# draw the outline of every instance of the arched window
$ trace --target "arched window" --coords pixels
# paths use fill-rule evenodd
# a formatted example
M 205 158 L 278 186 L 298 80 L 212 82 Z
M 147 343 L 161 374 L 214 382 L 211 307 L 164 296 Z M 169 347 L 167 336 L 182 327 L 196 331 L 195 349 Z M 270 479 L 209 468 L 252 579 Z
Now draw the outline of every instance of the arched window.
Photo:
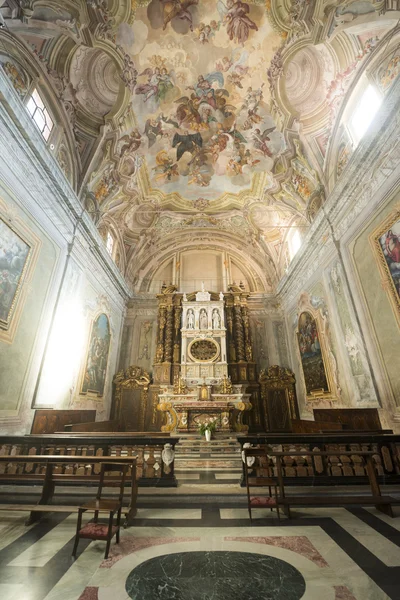
M 365 89 L 354 105 L 351 115 L 348 122 L 348 126 L 355 145 L 358 145 L 374 118 L 382 103 L 383 97 L 374 85 L 369 84 Z
M 289 245 L 290 259 L 292 260 L 297 253 L 301 246 L 302 242 L 300 234 L 298 229 L 295 229 L 293 233 L 291 235 L 289 239 Z
M 48 110 L 43 101 L 42 98 L 36 88 L 35 88 L 29 98 L 26 105 L 27 109 L 35 123 L 39 129 L 42 135 L 47 143 L 54 125 L 53 119 L 51 117 Z
M 113 259 L 114 255 L 113 252 L 115 244 L 115 239 L 111 231 L 109 230 L 107 231 L 106 242 L 106 247 L 108 252 Z

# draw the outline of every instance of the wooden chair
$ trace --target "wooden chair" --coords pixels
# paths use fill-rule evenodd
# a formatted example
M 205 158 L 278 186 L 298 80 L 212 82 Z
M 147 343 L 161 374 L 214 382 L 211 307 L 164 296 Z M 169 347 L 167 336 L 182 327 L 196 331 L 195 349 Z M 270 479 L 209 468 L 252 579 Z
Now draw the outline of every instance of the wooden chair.
M 266 448 L 244 448 L 244 454 L 245 476 L 247 490 L 248 506 L 250 520 L 252 523 L 252 517 L 251 508 L 270 508 L 272 510 L 276 507 L 278 519 L 280 521 L 279 505 L 278 500 L 278 478 L 271 476 L 271 469 L 269 465 L 269 459 Z M 251 495 L 250 487 L 268 487 L 269 495 L 267 496 L 263 495 L 259 496 Z M 249 466 L 247 458 L 255 458 L 254 465 Z M 258 476 L 258 470 L 266 471 L 266 476 Z M 260 458 L 265 458 L 265 464 L 256 464 Z M 255 472 L 255 476 L 252 476 L 253 469 Z M 274 491 L 272 494 L 272 487 Z
M 101 463 L 100 478 L 96 499 L 80 506 L 78 512 L 77 528 L 72 556 L 76 556 L 77 549 L 80 538 L 95 540 L 106 540 L 105 559 L 108 558 L 109 550 L 112 538 L 116 535 L 116 543 L 120 542 L 120 525 L 125 482 L 130 464 L 116 463 Z M 119 486 L 119 492 L 118 499 L 101 499 L 102 491 L 106 472 L 118 472 L 120 479 L 116 481 L 115 479 L 111 482 L 107 481 L 106 485 Z M 82 514 L 87 511 L 94 511 L 94 519 L 82 527 Z M 98 516 L 100 512 L 105 512 L 109 514 L 108 523 L 98 523 Z M 113 525 L 114 514 L 117 513 L 116 525 Z

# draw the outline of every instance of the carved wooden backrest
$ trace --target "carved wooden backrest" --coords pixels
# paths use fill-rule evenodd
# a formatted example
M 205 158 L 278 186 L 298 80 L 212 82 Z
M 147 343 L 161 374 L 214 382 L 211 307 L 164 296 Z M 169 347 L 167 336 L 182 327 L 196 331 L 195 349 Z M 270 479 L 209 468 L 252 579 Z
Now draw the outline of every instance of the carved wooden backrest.
M 149 427 L 146 427 L 146 413 L 148 409 L 148 392 L 151 378 L 148 372 L 137 366 L 130 366 L 127 370 L 123 370 L 117 373 L 114 378 L 114 389 L 111 413 L 111 418 L 119 421 L 122 430 L 127 431 L 144 431 Z
M 273 365 L 266 370 L 261 371 L 259 380 L 261 388 L 261 392 L 262 404 L 264 412 L 264 422 L 266 430 L 271 431 L 291 431 L 291 419 L 299 419 L 299 412 L 297 403 L 294 373 L 289 369 L 281 367 L 277 365 Z

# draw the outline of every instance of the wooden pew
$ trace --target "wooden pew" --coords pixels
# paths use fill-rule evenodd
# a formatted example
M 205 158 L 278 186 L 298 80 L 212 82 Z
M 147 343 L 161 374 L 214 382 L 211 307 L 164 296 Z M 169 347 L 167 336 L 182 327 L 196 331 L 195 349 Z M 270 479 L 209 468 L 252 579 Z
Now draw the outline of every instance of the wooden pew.
M 374 451 L 357 450 L 349 451 L 328 451 L 308 452 L 304 451 L 298 452 L 289 451 L 279 452 L 271 452 L 266 447 L 266 456 L 276 459 L 275 464 L 279 483 L 280 493 L 279 503 L 283 505 L 285 513 L 290 517 L 290 505 L 305 506 L 335 506 L 361 504 L 359 505 L 373 504 L 381 512 L 393 517 L 392 504 L 397 502 L 395 499 L 389 496 L 382 496 L 377 478 L 373 461 Z M 285 490 L 281 459 L 287 457 L 297 457 L 312 457 L 319 459 L 323 457 L 350 457 L 358 456 L 365 460 L 367 472 L 372 494 L 371 496 L 360 495 L 352 496 L 342 496 L 338 498 L 317 495 L 295 496 L 285 497 Z
M 137 477 L 139 486 L 176 487 L 177 483 L 174 473 L 174 448 L 179 438 L 160 432 L 154 433 L 98 432 L 61 432 L 63 433 L 38 436 L 29 435 L 23 436 L 0 436 L 0 455 L 10 456 L 21 455 L 73 455 L 76 459 L 76 463 L 80 462 L 80 457 L 87 461 L 93 456 L 101 458 L 107 456 L 117 458 L 126 456 L 137 458 Z M 6 473 L 11 484 L 18 469 L 10 469 L 0 462 L 0 473 Z M 18 473 L 23 473 L 33 469 L 20 463 Z M 75 473 L 76 469 L 70 468 Z
M 25 525 L 29 525 L 40 519 L 41 513 L 52 511 L 51 502 L 57 484 L 61 485 L 67 483 L 88 485 L 99 481 L 99 477 L 91 473 L 95 470 L 99 471 L 100 463 L 112 463 L 119 462 L 128 464 L 131 468 L 131 489 L 129 506 L 126 512 L 126 518 L 124 526 L 131 526 L 137 511 L 137 491 L 136 458 L 131 456 L 127 457 L 101 456 L 35 455 L 2 455 L 0 459 L 0 463 L 41 465 L 45 466 L 45 473 L 16 473 L 12 475 L 12 480 L 24 483 L 31 483 L 37 481 L 43 481 L 41 497 L 35 507 L 28 507 L 24 505 L 15 505 L 13 509 L 26 510 L 30 508 L 30 515 Z M 90 468 L 90 474 L 73 474 L 56 472 L 57 466 L 70 465 L 80 465 L 86 470 Z M 4 473 L 0 473 L 0 481 L 9 481 L 11 475 Z M 108 477 L 105 481 L 107 486 L 113 486 L 113 478 Z

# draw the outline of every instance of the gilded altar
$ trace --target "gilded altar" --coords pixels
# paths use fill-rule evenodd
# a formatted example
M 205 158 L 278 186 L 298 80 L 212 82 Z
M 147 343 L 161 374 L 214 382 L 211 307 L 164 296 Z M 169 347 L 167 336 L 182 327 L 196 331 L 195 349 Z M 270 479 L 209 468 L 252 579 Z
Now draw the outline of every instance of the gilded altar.
M 227 330 L 225 319 L 225 302 L 223 293 L 212 294 L 204 289 L 190 296 L 182 295 L 181 303 L 174 314 L 180 316 L 173 319 L 175 326 L 179 323 L 179 342 L 173 370 L 173 382 L 160 382 L 157 409 L 166 414 L 167 421 L 162 427 L 162 431 L 177 431 L 181 432 L 196 431 L 203 422 L 214 420 L 219 431 L 238 431 L 247 432 L 248 427 L 243 421 L 243 414 L 252 408 L 251 394 L 246 391 L 248 386 L 247 382 L 232 383 L 228 373 Z M 160 327 L 164 329 L 163 311 L 161 303 L 160 316 Z
M 158 410 L 167 414 L 167 423 L 161 427 L 162 431 L 192 432 L 197 430 L 202 423 L 212 420 L 216 422 L 217 431 L 227 431 L 248 432 L 248 426 L 243 423 L 244 413 L 252 408 L 250 401 L 250 394 L 244 393 L 242 385 L 233 386 L 232 392 L 228 394 L 219 393 L 219 386 L 207 385 L 195 385 L 187 389 L 185 394 L 175 394 L 171 386 L 166 386 L 159 395 Z

